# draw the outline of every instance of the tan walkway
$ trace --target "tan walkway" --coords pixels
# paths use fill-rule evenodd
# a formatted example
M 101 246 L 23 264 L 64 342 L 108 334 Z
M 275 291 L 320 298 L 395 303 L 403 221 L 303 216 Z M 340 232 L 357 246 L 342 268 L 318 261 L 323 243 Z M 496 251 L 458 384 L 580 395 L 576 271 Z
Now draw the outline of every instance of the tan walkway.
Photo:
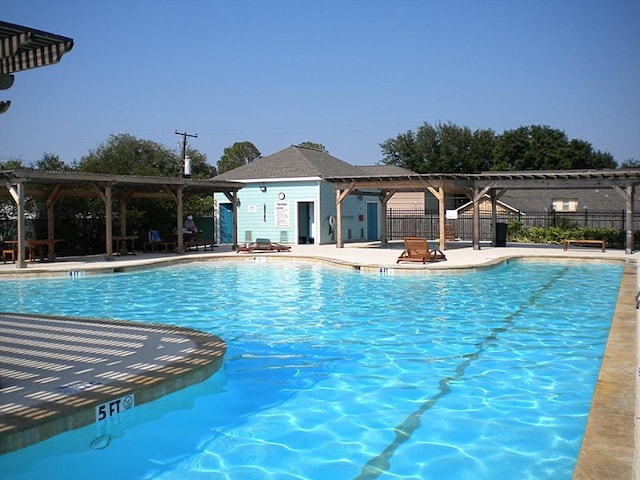
M 272 261 L 293 261 L 297 260 L 318 261 L 342 267 L 391 274 L 417 274 L 448 273 L 460 269 L 479 268 L 515 258 L 534 258 L 545 261 L 567 260 L 572 261 L 625 261 L 625 272 L 585 435 L 573 479 L 587 480 L 600 479 L 634 479 L 638 467 L 636 430 L 638 389 L 636 384 L 639 369 L 637 333 L 638 323 L 635 296 L 638 286 L 638 254 L 625 255 L 624 251 L 608 249 L 605 253 L 593 248 L 572 248 L 564 252 L 561 246 L 509 246 L 505 248 L 484 247 L 477 251 L 459 242 L 451 243 L 446 251 L 447 261 L 433 264 L 396 264 L 396 260 L 402 251 L 401 241 L 383 247 L 377 243 L 348 244 L 340 250 L 333 246 L 295 245 L 290 253 L 245 254 L 232 252 L 229 247 L 218 247 L 214 253 L 192 252 L 184 255 L 166 254 L 141 254 L 118 258 L 107 263 L 102 256 L 65 259 L 55 263 L 29 264 L 27 269 L 18 270 L 13 264 L 0 265 L 0 279 L 18 276 L 66 276 L 116 272 L 197 260 Z M 217 346 L 224 349 L 222 341 Z M 141 403 L 136 396 L 135 403 Z

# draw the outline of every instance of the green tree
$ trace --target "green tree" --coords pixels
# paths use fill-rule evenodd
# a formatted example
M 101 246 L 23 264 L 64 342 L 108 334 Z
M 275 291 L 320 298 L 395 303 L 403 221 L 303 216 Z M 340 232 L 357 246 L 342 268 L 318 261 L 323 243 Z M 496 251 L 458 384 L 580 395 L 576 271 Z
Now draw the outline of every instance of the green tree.
M 78 167 L 81 172 L 104 173 L 123 175 L 158 176 L 177 177 L 181 175 L 182 167 L 181 152 L 173 151 L 165 146 L 149 140 L 140 139 L 128 134 L 110 135 L 107 141 L 81 159 Z M 175 227 L 175 217 L 176 207 L 175 202 L 168 200 L 144 199 L 135 199 L 127 202 L 127 225 L 128 231 L 142 235 L 151 228 L 157 229 L 163 232 L 171 232 Z M 206 162 L 206 155 L 188 147 L 187 151 L 192 165 L 192 178 L 200 179 L 214 177 L 217 169 Z M 184 211 L 198 216 L 211 215 L 213 210 L 213 198 L 204 199 L 199 196 L 192 196 L 185 202 Z M 89 199 L 89 210 L 95 210 L 95 215 L 99 218 L 104 215 L 104 206 L 94 199 Z M 118 210 L 117 205 L 118 199 L 114 199 L 114 215 Z
M 490 130 L 477 130 L 473 132 L 467 127 L 461 127 L 450 123 L 439 123 L 433 126 L 426 123 L 419 127 L 417 132 L 408 131 L 384 142 L 380 145 L 383 155 L 383 163 L 396 165 L 420 173 L 475 173 L 485 170 L 489 167 L 495 140 L 495 133 Z
M 249 163 L 260 157 L 261 153 L 254 144 L 248 141 L 234 143 L 233 145 L 224 149 L 223 154 L 218 162 L 217 167 L 218 173 L 221 174 L 227 171 L 231 170 Z
M 523 126 L 516 129 L 503 132 L 498 138 L 494 152 L 494 161 L 491 171 L 545 170 L 590 169 L 615 168 L 616 164 L 613 158 L 610 154 L 594 150 L 590 143 L 577 139 L 569 140 L 563 131 L 546 126 L 534 125 L 530 126 Z
M 25 169 L 22 159 L 11 159 L 9 160 L 4 162 L 0 162 L 0 170 L 21 170 Z
M 636 160 L 632 158 L 629 158 L 621 163 L 619 167 L 621 169 L 640 169 L 640 160 Z
M 56 171 L 60 172 L 65 171 L 70 171 L 74 169 L 61 161 L 58 155 L 49 153 L 45 153 L 40 160 L 36 161 L 36 169 L 43 171 Z
M 498 138 L 494 154 L 494 164 L 491 170 L 504 171 L 564 169 L 570 168 L 565 158 L 568 141 L 564 132 L 544 126 L 523 126 L 513 130 L 506 131 Z
M 492 129 L 480 129 L 473 132 L 473 140 L 470 152 L 470 164 L 472 168 L 471 172 L 478 173 L 490 170 L 493 163 L 493 154 L 497 140 L 497 135 Z
M 419 150 L 417 135 L 413 131 L 409 130 L 403 133 L 399 134 L 394 138 L 387 140 L 380 145 L 383 155 L 382 163 L 389 165 L 395 165 L 419 173 L 427 173 L 426 166 L 426 160 L 423 155 Z M 426 136 L 426 128 L 429 126 L 425 124 L 421 130 Z
M 597 150 L 592 152 L 591 156 L 589 158 L 589 165 L 585 168 L 604 169 L 613 169 L 617 167 L 617 164 L 613 156 L 610 153 Z
M 180 155 L 164 146 L 149 140 L 142 140 L 128 134 L 110 135 L 106 143 L 93 150 L 79 162 L 79 168 L 82 172 L 130 175 L 157 176 L 171 176 L 176 177 L 180 175 L 181 163 Z
M 312 149 L 320 151 L 328 154 L 329 152 L 325 146 L 319 143 L 317 143 L 309 141 L 303 141 L 305 142 L 301 142 L 298 146 L 300 147 Z
M 12 239 L 16 239 L 16 224 L 15 220 L 17 213 L 17 208 L 15 203 L 11 196 L 7 195 L 8 196 L 0 196 L 0 238 Z M 14 158 L 0 163 L 0 170 L 24 170 L 25 168 L 21 159 Z M 32 208 L 31 202 L 26 208 Z M 0 188 L 5 188 L 4 185 Z

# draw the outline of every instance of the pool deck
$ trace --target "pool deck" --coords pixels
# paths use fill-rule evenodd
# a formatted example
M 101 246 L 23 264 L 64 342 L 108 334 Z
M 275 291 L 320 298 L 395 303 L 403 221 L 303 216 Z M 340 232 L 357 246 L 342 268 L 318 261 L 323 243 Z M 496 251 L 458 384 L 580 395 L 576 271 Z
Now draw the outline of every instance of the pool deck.
M 16 449 L 68 429 L 94 422 L 103 407 L 134 392 L 136 405 L 202 380 L 215 372 L 221 365 L 226 346 L 218 337 L 172 327 L 125 322 L 0 313 L 0 351 L 3 358 L 0 365 L 0 453 Z M 270 261 L 305 260 L 385 274 L 423 274 L 456 272 L 462 269 L 487 267 L 514 258 L 556 261 L 560 259 L 574 261 L 625 261 L 624 275 L 582 446 L 573 478 L 577 480 L 612 479 L 635 479 L 640 467 L 638 459 L 639 390 L 638 314 L 635 297 L 638 290 L 638 252 L 628 256 L 621 250 L 585 248 L 578 247 L 563 251 L 561 246 L 525 246 L 510 244 L 502 248 L 483 246 L 478 251 L 461 242 L 450 243 L 446 251 L 447 261 L 424 265 L 416 263 L 395 263 L 403 248 L 400 241 L 383 246 L 377 242 L 347 244 L 341 250 L 332 245 L 294 245 L 291 252 L 252 254 L 236 253 L 226 246 L 216 248 L 215 252 L 190 252 L 183 255 L 154 253 L 123 256 L 107 262 L 103 256 L 59 258 L 57 262 L 28 264 L 27 269 L 17 269 L 15 263 L 0 264 L 0 279 L 35 277 L 77 276 L 120 272 L 198 260 Z M 61 332 L 44 341 L 43 329 L 68 329 L 76 335 L 87 335 L 87 343 L 99 338 L 107 343 L 117 340 L 101 338 L 105 331 L 146 339 L 137 343 L 125 338 L 120 348 L 86 350 L 86 343 L 72 341 Z M 51 374 L 37 362 L 24 362 L 25 355 L 41 348 L 43 343 L 56 343 L 56 357 L 40 359 L 40 363 L 70 366 Z

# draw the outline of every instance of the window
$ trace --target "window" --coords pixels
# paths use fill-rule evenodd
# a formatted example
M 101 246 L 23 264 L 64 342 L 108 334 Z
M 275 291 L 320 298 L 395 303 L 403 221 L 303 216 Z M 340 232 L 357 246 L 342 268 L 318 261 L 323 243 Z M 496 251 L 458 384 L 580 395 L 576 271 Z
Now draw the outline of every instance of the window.
M 576 199 L 552 199 L 552 205 L 553 209 L 558 212 L 577 212 L 578 200 Z

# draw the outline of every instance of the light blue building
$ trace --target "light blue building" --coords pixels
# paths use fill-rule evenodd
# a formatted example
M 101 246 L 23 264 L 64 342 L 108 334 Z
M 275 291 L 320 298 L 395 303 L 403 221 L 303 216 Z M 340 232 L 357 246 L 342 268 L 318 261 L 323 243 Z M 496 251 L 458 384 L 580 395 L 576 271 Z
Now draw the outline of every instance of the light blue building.
M 356 167 L 326 153 L 306 147 L 291 146 L 280 151 L 219 175 L 214 180 L 236 181 L 245 184 L 238 196 L 237 229 L 239 243 L 251 242 L 258 238 L 268 238 L 275 242 L 294 244 L 330 244 L 336 242 L 336 194 L 333 185 L 322 179 L 343 176 L 348 177 L 366 175 L 381 167 Z M 378 191 L 351 194 L 342 204 L 342 233 L 345 242 L 375 241 L 381 239 L 382 210 Z M 233 243 L 233 206 L 225 196 L 217 193 L 215 199 L 219 243 Z

